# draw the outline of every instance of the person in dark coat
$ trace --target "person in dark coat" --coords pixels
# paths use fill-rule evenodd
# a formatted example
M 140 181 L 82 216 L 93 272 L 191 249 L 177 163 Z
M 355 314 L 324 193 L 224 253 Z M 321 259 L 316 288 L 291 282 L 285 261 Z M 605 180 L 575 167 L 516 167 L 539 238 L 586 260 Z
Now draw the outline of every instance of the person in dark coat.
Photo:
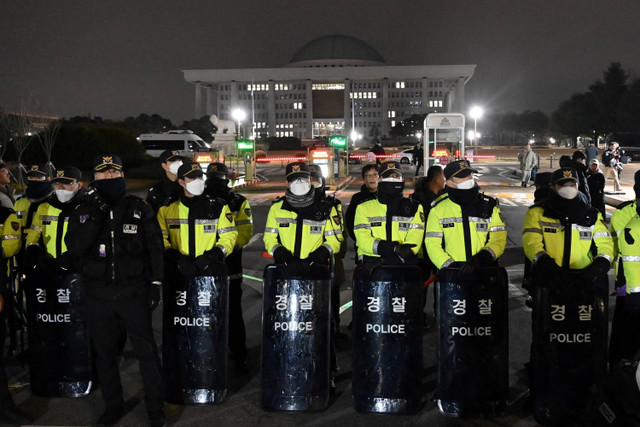
M 560 158 L 560 167 L 569 167 L 576 170 L 578 177 L 578 189 L 582 196 L 580 196 L 583 201 L 589 205 L 591 204 L 590 194 L 586 177 L 587 166 L 586 163 L 586 156 L 582 151 L 576 150 L 571 157 L 565 155 Z
M 183 163 L 183 159 L 179 155 L 178 151 L 174 150 L 165 150 L 159 157 L 160 162 L 165 175 L 162 180 L 154 184 L 150 189 L 145 200 L 153 209 L 156 214 L 160 207 L 168 205 L 177 200 L 182 192 L 182 187 L 178 184 L 177 172 L 179 168 Z
M 599 161 L 595 158 L 590 161 L 586 176 L 588 182 L 591 199 L 591 205 L 599 210 L 605 220 L 606 220 L 606 213 L 604 195 L 605 179 L 603 171 L 599 167 Z
M 379 168 L 377 164 L 368 164 L 363 167 L 361 172 L 364 183 L 361 187 L 360 192 L 354 194 L 345 213 L 345 225 L 350 237 L 355 241 L 355 235 L 353 230 L 355 214 L 357 206 L 362 202 L 376 198 L 378 182 L 379 182 L 379 178 L 378 174 Z

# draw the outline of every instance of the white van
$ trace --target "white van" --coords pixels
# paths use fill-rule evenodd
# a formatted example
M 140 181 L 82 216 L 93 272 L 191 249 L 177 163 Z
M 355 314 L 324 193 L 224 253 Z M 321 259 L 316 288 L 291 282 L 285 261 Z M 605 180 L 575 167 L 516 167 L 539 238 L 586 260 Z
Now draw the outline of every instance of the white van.
M 148 154 L 154 157 L 159 157 L 162 152 L 166 150 L 177 150 L 180 156 L 190 159 L 193 158 L 194 152 L 205 151 L 210 151 L 211 147 L 198 136 L 189 130 L 174 130 L 163 133 L 157 134 L 141 134 L 137 139 L 143 146 Z

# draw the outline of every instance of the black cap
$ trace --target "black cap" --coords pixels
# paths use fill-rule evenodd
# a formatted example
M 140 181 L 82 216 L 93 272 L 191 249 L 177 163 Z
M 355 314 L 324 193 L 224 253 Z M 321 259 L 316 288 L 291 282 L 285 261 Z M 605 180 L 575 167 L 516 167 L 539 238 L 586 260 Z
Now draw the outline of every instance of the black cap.
M 100 155 L 94 158 L 93 165 L 93 170 L 96 172 L 102 172 L 106 170 L 112 169 L 117 170 L 122 170 L 123 164 L 119 156 L 110 154 L 103 154 L 105 155 Z
M 462 178 L 469 176 L 473 172 L 477 172 L 475 169 L 471 168 L 470 163 L 466 160 L 457 160 L 447 164 L 444 170 L 445 179 L 447 180 L 453 177 Z
M 580 150 L 576 150 L 572 155 L 572 159 L 575 160 L 582 159 L 586 159 L 586 155 L 581 151 Z
M 534 181 L 535 185 L 542 187 L 547 187 L 551 185 L 551 179 L 552 173 L 550 172 L 537 172 L 536 176 Z
M 227 166 L 223 163 L 216 162 L 214 163 L 210 163 L 207 170 L 207 178 L 227 179 L 229 175 L 229 171 Z
M 160 154 L 159 159 L 161 163 L 165 163 L 169 161 L 173 161 L 182 160 L 182 158 L 177 150 L 165 150 Z
M 386 178 L 392 173 L 397 173 L 403 176 L 403 171 L 402 171 L 400 163 L 396 161 L 386 161 L 380 165 L 379 174 L 380 178 Z
M 181 165 L 178 170 L 177 175 L 178 179 L 183 179 L 187 177 L 192 179 L 202 177 L 204 174 L 199 163 L 193 162 L 186 162 Z
M 65 166 L 65 167 L 58 169 L 55 173 L 53 178 L 53 182 L 69 183 L 74 180 L 81 181 L 82 177 L 81 171 L 77 168 L 73 166 Z
M 551 179 L 551 183 L 554 185 L 564 185 L 568 181 L 577 182 L 578 178 L 577 173 L 575 169 L 570 167 L 564 167 L 553 172 Z
M 321 178 L 323 175 L 322 171 L 319 165 L 317 164 L 308 164 L 311 174 L 310 172 L 311 177 Z
M 45 164 L 41 164 L 39 165 L 31 165 L 28 167 L 26 175 L 29 176 L 34 176 L 51 177 L 52 173 L 52 169 L 49 165 Z
M 287 181 L 292 181 L 299 178 L 305 178 L 303 177 L 309 178 L 311 173 L 309 166 L 306 162 L 293 162 L 286 165 L 285 176 Z

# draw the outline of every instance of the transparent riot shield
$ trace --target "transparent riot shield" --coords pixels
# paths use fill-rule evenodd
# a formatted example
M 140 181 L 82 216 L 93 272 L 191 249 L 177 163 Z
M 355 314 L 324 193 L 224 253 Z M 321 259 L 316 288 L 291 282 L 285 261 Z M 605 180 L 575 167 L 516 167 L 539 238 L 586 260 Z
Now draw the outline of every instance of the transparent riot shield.
M 329 352 L 331 275 L 328 267 L 314 266 L 307 278 L 291 277 L 284 265 L 269 265 L 265 270 L 263 304 L 263 327 L 261 365 L 262 379 L 262 405 L 264 409 L 275 411 L 301 411 L 326 409 L 329 398 Z
M 468 283 L 460 283 L 457 278 L 459 268 L 445 268 L 440 270 L 436 283 L 437 288 L 438 362 L 438 382 L 437 395 L 439 411 L 444 415 L 459 416 L 471 413 L 489 415 L 496 415 L 505 409 L 508 398 L 508 282 L 506 269 L 497 267 L 482 268 Z
M 90 346 L 83 313 L 83 293 L 81 276 L 76 274 L 65 274 L 37 269 L 28 277 L 25 289 L 27 304 L 30 379 L 32 394 L 51 397 L 78 397 L 88 395 L 92 385 L 92 378 Z
M 177 404 L 221 404 L 227 393 L 228 316 L 229 279 L 225 264 L 219 263 L 215 271 L 219 273 L 215 276 L 184 276 L 177 272 L 166 277 L 163 289 L 163 370 L 165 401 Z
M 530 385 L 535 419 L 540 423 L 561 425 L 570 422 L 577 422 L 583 418 L 596 385 L 603 380 L 607 367 L 608 289 L 608 276 L 603 275 L 588 283 L 581 280 L 580 271 L 566 271 L 559 275 L 551 276 L 534 271 L 533 280 L 534 292 L 533 337 L 531 359 L 531 376 Z
M 422 405 L 422 288 L 421 271 L 418 266 L 382 266 L 375 269 L 372 275 L 367 278 L 359 267 L 354 274 L 353 301 L 353 396 L 355 409 L 360 412 L 391 413 L 416 413 Z

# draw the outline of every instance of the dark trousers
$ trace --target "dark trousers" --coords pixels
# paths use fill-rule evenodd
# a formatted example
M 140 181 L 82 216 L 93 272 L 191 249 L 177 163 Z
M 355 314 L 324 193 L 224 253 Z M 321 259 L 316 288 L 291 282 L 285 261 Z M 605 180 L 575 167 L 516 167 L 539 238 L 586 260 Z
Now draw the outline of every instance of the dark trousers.
M 125 330 L 139 361 L 145 395 L 145 401 L 148 411 L 157 411 L 163 409 L 163 400 L 160 364 L 157 348 L 153 335 L 151 320 L 151 314 L 146 294 L 118 301 L 108 301 L 87 296 L 85 307 L 85 317 L 92 340 L 96 356 L 96 367 L 100 382 L 103 399 L 107 408 L 111 408 L 123 405 L 123 393 L 119 370 L 119 356 L 118 351 L 121 338 L 121 326 Z
M 609 348 L 609 358 L 610 368 L 623 359 L 633 359 L 640 350 L 640 313 L 630 313 L 626 311 L 624 306 L 625 300 L 625 296 L 617 296 L 612 324 L 611 334 Z
M 242 313 L 242 308 L 241 304 L 243 291 L 241 287 L 242 279 L 233 279 L 230 281 L 229 296 L 229 335 L 228 342 L 230 351 L 234 360 L 240 362 L 244 361 L 247 355 L 246 342 L 246 331 Z
M 8 388 L 8 381 L 6 373 L 4 367 L 4 346 L 6 338 L 6 329 L 4 311 L 0 313 L 0 409 L 3 409 L 8 406 L 13 406 L 14 404 Z

